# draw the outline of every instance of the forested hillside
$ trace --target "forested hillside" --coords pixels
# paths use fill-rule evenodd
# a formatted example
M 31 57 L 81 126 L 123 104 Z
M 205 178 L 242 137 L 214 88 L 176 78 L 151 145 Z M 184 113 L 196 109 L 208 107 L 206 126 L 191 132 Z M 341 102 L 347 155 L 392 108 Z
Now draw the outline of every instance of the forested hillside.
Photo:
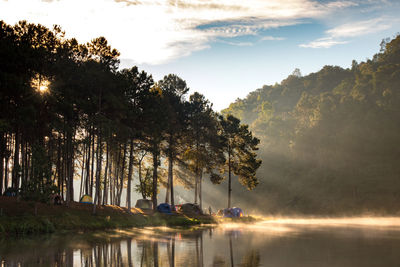
M 242 194 L 242 198 L 235 200 L 265 213 L 286 214 L 333 214 L 370 213 L 388 214 L 400 212 L 400 36 L 394 39 L 382 41 L 381 50 L 372 59 L 359 63 L 353 61 L 351 69 L 345 69 L 335 66 L 325 66 L 318 72 L 303 77 L 298 69 L 279 84 L 265 86 L 252 92 L 244 99 L 238 99 L 222 112 L 226 114 L 232 114 L 248 124 L 257 137 L 261 139 L 260 153 L 263 164 L 258 173 L 260 184 L 253 194 Z M 259 204 L 254 208 L 255 199 Z

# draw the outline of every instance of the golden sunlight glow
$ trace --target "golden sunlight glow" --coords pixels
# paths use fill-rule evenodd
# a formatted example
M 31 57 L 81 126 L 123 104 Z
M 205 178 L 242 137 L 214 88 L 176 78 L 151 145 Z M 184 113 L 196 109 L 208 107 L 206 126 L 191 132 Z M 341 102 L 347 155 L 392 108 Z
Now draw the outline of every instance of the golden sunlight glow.
M 48 90 L 48 86 L 44 85 L 42 85 L 39 87 L 39 91 L 42 93 L 46 92 Z
M 32 79 L 31 84 L 32 88 L 33 88 L 39 92 L 39 93 L 43 94 L 47 92 L 48 92 L 50 83 L 49 80 L 45 79 L 42 75 L 38 74 Z

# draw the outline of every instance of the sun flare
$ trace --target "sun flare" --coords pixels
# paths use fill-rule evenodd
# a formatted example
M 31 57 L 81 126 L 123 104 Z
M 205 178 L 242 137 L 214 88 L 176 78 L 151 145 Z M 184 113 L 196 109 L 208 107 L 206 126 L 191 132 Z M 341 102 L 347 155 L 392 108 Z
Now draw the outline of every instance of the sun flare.
M 31 84 L 32 88 L 33 88 L 39 92 L 39 93 L 43 94 L 47 92 L 48 92 L 50 83 L 47 79 L 42 76 L 38 74 L 32 79 Z

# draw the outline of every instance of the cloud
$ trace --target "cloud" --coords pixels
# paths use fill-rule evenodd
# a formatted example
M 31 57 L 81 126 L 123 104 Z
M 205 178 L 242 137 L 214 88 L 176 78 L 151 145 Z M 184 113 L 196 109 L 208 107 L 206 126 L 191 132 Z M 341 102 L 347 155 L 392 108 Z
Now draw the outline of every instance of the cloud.
M 307 44 L 300 44 L 300 47 L 307 48 L 329 48 L 332 46 L 340 44 L 345 44 L 349 42 L 345 41 L 341 41 L 335 40 L 334 39 L 330 37 L 325 37 L 327 38 L 321 38 L 311 42 Z
M 359 36 L 381 31 L 390 28 L 392 23 L 388 20 L 382 18 L 378 18 L 374 19 L 354 22 L 342 25 L 326 31 L 327 34 L 335 38 Z
M 220 42 L 231 45 L 235 46 L 239 46 L 243 47 L 246 46 L 252 46 L 255 44 L 251 42 L 232 42 L 224 41 L 220 41 Z
M 264 41 L 279 41 L 284 40 L 287 38 L 282 37 L 266 36 L 263 37 L 259 40 Z
M 81 42 L 87 42 L 99 36 L 105 36 L 112 45 L 120 51 L 123 58 L 133 59 L 136 63 L 159 64 L 165 63 L 180 57 L 189 55 L 195 51 L 206 49 L 210 47 L 210 43 L 225 38 L 233 38 L 252 35 L 258 35 L 263 30 L 298 24 L 308 19 L 321 19 L 335 11 L 358 5 L 354 1 L 334 0 L 327 3 L 322 3 L 312 0 L 191 0 L 59 0 L 44 0 L 15 0 L 6 2 L 0 0 L 0 17 L 8 23 L 14 23 L 23 19 L 50 27 L 54 24 L 60 25 L 66 32 L 68 37 L 75 37 Z M 235 45 L 243 45 L 247 42 L 240 43 L 231 42 Z M 263 40 L 279 40 L 270 37 Z
M 334 45 L 345 44 L 349 42 L 348 40 L 344 40 L 344 38 L 352 38 L 373 33 L 382 31 L 388 29 L 393 25 L 394 21 L 389 19 L 381 18 L 376 18 L 374 19 L 366 20 L 349 23 L 344 24 L 336 27 L 329 30 L 325 31 L 326 37 L 320 38 L 309 43 L 305 44 L 301 44 L 298 46 L 305 48 L 328 48 L 334 46 Z

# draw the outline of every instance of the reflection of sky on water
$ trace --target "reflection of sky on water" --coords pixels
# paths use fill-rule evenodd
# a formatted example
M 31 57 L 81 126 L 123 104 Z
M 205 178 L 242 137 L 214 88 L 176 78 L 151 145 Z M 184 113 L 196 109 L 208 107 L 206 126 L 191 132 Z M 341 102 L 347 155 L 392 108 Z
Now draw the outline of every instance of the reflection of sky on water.
M 352 218 L 350 219 L 272 219 L 253 224 L 226 224 L 215 227 L 202 227 L 186 229 L 175 229 L 162 227 L 124 230 L 57 236 L 57 235 L 15 240 L 0 240 L 0 260 L 4 266 L 66 266 L 170 266 L 192 266 L 196 267 L 211 266 L 400 266 L 400 218 Z

